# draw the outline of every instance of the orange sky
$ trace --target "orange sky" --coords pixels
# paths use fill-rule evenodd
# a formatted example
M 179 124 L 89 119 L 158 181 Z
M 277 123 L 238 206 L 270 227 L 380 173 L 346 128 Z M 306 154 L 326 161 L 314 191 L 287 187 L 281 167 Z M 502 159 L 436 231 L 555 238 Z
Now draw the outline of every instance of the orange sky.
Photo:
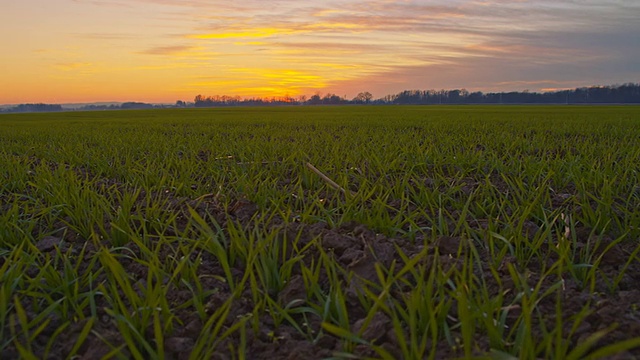
M 376 98 L 406 89 L 461 88 L 486 91 L 560 88 L 639 81 L 640 27 L 640 3 L 631 1 L 551 1 L 456 0 L 444 1 L 332 0 L 320 2 L 247 0 L 242 2 L 194 0 L 21 0 L 4 2 L 0 14 L 0 72 L 0 104 L 35 102 L 58 103 L 112 101 L 174 102 L 178 100 L 192 101 L 195 95 L 288 96 L 329 92 L 350 98 L 361 91 L 371 91 Z

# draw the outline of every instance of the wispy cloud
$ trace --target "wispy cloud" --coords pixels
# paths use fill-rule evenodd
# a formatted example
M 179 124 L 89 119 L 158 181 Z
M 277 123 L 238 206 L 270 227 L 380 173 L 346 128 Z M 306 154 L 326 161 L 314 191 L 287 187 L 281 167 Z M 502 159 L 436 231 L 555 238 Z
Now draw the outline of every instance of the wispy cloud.
M 20 68 L 26 75 L 38 68 L 40 78 L 55 76 L 73 77 L 73 73 L 110 72 L 101 82 L 112 82 L 112 88 L 122 88 L 123 83 L 134 83 L 152 93 L 161 94 L 162 84 L 188 94 L 279 95 L 319 91 L 350 95 L 367 89 L 378 96 L 405 89 L 466 87 L 471 90 L 505 90 L 559 88 L 640 80 L 640 2 L 628 0 L 410 0 L 329 0 L 314 2 L 294 0 L 247 0 L 240 2 L 213 0 L 75 0 L 62 3 L 39 12 L 22 3 L 2 11 L 20 10 L 7 18 L 23 19 L 30 24 L 1 22 L 0 31 L 18 35 L 0 39 L 0 45 L 12 51 L 0 59 L 0 65 L 14 73 Z
M 80 34 L 75 34 L 75 36 L 88 39 L 101 41 L 104 40 L 125 40 L 134 39 L 140 36 L 135 34 L 129 33 L 78 33 Z
M 257 28 L 249 30 L 239 31 L 230 30 L 232 31 L 214 32 L 188 35 L 187 38 L 198 39 L 222 39 L 255 38 L 259 38 L 270 37 L 278 35 L 289 35 L 302 32 L 298 30 L 280 28 Z
M 172 46 L 163 46 L 155 47 L 144 50 L 140 52 L 141 54 L 152 55 L 175 55 L 184 54 L 194 50 L 201 49 L 197 47 L 185 45 L 174 45 Z
M 67 71 L 76 71 L 80 69 L 84 69 L 92 67 L 94 64 L 90 63 L 78 62 L 72 62 L 70 63 L 60 63 L 54 64 L 54 68 L 58 70 Z

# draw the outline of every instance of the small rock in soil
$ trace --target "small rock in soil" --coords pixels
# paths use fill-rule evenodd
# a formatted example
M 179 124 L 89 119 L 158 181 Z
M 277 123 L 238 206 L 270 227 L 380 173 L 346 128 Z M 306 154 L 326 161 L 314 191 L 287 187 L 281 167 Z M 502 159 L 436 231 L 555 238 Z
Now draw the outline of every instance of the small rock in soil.
M 346 236 L 343 236 L 337 233 L 333 232 L 328 232 L 323 235 L 322 241 L 322 246 L 326 249 L 333 249 L 337 255 L 341 255 L 345 250 L 354 246 L 354 239 Z
M 56 246 L 60 246 L 63 240 L 59 238 L 52 236 L 46 236 L 35 244 L 36 248 L 42 252 L 46 252 L 55 249 Z
M 193 339 L 189 338 L 179 337 L 173 337 L 165 340 L 165 347 L 166 351 L 174 353 L 183 353 L 189 351 L 193 348 L 195 344 Z
M 353 229 L 353 233 L 354 235 L 359 237 L 363 237 L 368 240 L 371 239 L 375 238 L 375 232 L 374 232 L 363 225 L 358 225 Z
M 533 240 L 540 229 L 538 225 L 531 221 L 528 220 L 523 223 L 522 232 L 523 230 L 523 235 L 527 237 L 529 240 Z
M 628 257 L 624 252 L 619 244 L 615 244 L 605 251 L 606 247 L 610 245 L 604 241 L 595 252 L 602 253 L 602 258 L 600 264 L 604 265 L 615 266 L 623 264 L 627 261 Z
M 371 281 L 377 281 L 377 273 L 375 267 L 376 262 L 374 258 L 369 251 L 365 251 L 363 256 L 358 259 L 353 263 L 348 266 L 348 270 L 352 271 L 361 278 Z
M 112 349 L 101 340 L 95 337 L 90 337 L 87 341 L 83 346 L 86 346 L 87 350 L 80 359 L 85 360 L 100 359 L 106 356 Z M 120 355 L 126 356 L 126 349 Z
M 351 264 L 355 264 L 360 258 L 364 257 L 364 252 L 361 250 L 354 248 L 350 248 L 345 250 L 343 254 L 339 257 L 338 261 L 342 264 L 347 266 Z
M 362 333 L 361 337 L 366 340 L 372 342 L 384 337 L 386 333 L 391 326 L 391 323 L 389 319 L 385 314 L 381 312 L 377 312 L 373 317 L 367 326 Z M 356 333 L 360 333 L 363 329 L 361 328 L 365 325 L 366 317 L 357 321 L 353 326 L 353 331 Z
M 377 243 L 373 243 L 372 248 L 376 260 L 381 263 L 386 267 L 390 266 L 390 265 L 394 258 L 395 253 L 395 249 L 392 243 L 386 242 L 379 242 Z
M 212 294 L 209 299 L 207 303 L 205 305 L 205 312 L 208 314 L 212 314 L 221 306 L 227 301 L 227 296 L 229 295 L 226 296 L 221 293 L 217 292 L 213 294 Z
M 286 306 L 290 304 L 296 300 L 306 300 L 306 292 L 305 288 L 304 281 L 301 275 L 296 274 L 290 278 L 290 279 L 278 295 L 279 300 L 281 305 Z M 299 303 L 302 304 L 303 302 Z
M 618 297 L 619 295 L 620 300 L 626 303 L 630 303 L 634 301 L 635 300 L 640 298 L 640 291 L 638 290 L 631 290 L 629 291 L 622 291 L 618 292 Z
M 337 339 L 333 337 L 328 335 L 324 335 L 319 339 L 317 340 L 316 345 L 321 348 L 326 349 L 332 349 L 336 346 L 337 340 Z
M 458 237 L 440 236 L 435 242 L 433 246 L 439 248 L 439 255 L 447 255 L 451 254 L 453 255 L 457 254 L 459 249 L 462 242 L 460 238 Z
M 200 319 L 194 319 L 185 326 L 185 331 L 187 335 L 196 336 L 198 336 L 202 330 L 203 325 Z
M 249 220 L 258 210 L 257 205 L 245 199 L 239 199 L 232 207 L 231 213 L 238 219 L 241 220 Z

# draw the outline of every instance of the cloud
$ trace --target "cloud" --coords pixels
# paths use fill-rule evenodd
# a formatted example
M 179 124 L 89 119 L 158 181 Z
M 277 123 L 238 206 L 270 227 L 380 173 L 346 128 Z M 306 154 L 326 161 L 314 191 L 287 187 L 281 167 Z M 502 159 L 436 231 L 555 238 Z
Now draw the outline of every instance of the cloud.
M 170 55 L 177 55 L 186 53 L 194 50 L 201 49 L 193 46 L 183 45 L 174 45 L 172 46 L 163 46 L 155 47 L 139 52 L 140 54 L 151 55 L 161 55 L 165 56 Z
M 211 21 L 211 27 L 190 37 L 213 44 L 226 44 L 231 38 L 237 44 L 250 43 L 259 37 L 263 63 L 286 64 L 321 76 L 323 81 L 310 82 L 309 87 L 324 84 L 327 90 L 345 88 L 355 92 L 367 87 L 375 88 L 375 93 L 398 91 L 408 88 L 436 88 L 463 87 L 489 90 L 575 86 L 600 81 L 610 75 L 611 80 L 625 75 L 614 76 L 609 63 L 629 70 L 627 74 L 638 74 L 638 65 L 627 59 L 637 58 L 640 47 L 635 36 L 640 29 L 627 12 L 640 14 L 636 6 L 624 7 L 611 2 L 502 1 L 454 1 L 429 4 L 417 1 L 388 2 L 375 0 L 368 2 L 343 1 L 339 9 L 330 5 L 302 8 L 284 5 L 277 10 L 278 16 L 261 8 L 252 18 L 216 18 Z M 275 83 L 271 81 L 270 87 L 286 86 L 285 82 Z M 265 82 L 263 78 L 255 77 L 256 83 Z M 278 71 L 273 68 L 260 71 Z
M 368 0 L 328 0 L 313 2 L 295 0 L 247 0 L 240 2 L 208 0 L 74 0 L 72 8 L 82 14 L 60 38 L 59 44 L 73 45 L 75 50 L 70 55 L 55 49 L 33 53 L 39 49 L 47 49 L 53 41 L 33 43 L 28 54 L 64 76 L 110 68 L 127 74 L 126 81 L 133 81 L 138 70 L 141 78 L 172 79 L 168 86 L 195 93 L 264 96 L 320 91 L 351 95 L 367 89 L 378 96 L 407 89 L 452 88 L 463 87 L 485 91 L 559 88 L 640 80 L 640 21 L 640 2 L 629 0 Z
M 139 35 L 123 33 L 82 33 L 78 34 L 75 34 L 75 36 L 88 39 L 97 40 L 126 40 L 133 39 L 139 37 Z
M 123 1 L 116 1 L 110 0 L 112 1 L 106 0 L 102 1 L 96 0 L 91 1 L 85 0 L 71 0 L 75 3 L 82 4 L 89 4 L 94 6 L 105 7 L 115 7 L 128 8 L 132 6 Z
M 257 38 L 270 37 L 278 35 L 288 35 L 302 32 L 300 30 L 277 28 L 253 28 L 255 29 L 243 30 L 235 30 L 220 32 L 214 32 L 188 35 L 187 38 L 204 40 L 213 39 L 227 39 L 250 38 Z
M 54 68 L 58 70 L 67 71 L 77 71 L 80 69 L 85 69 L 94 66 L 94 64 L 93 63 L 83 62 L 69 62 L 67 63 L 60 63 L 54 64 Z

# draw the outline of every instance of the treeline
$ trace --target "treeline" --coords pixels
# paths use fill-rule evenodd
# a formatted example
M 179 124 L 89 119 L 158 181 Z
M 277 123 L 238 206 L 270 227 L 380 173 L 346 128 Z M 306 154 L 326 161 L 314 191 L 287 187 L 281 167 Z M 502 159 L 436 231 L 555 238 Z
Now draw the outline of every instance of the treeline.
M 302 95 L 297 97 L 243 98 L 239 96 L 207 96 L 199 95 L 195 97 L 194 102 L 186 102 L 179 100 L 174 104 L 157 105 L 140 102 L 128 102 L 117 104 L 89 104 L 74 108 L 65 108 L 61 105 L 40 103 L 32 104 L 21 104 L 13 107 L 1 108 L 0 112 L 51 112 L 67 110 L 108 110 L 199 107 L 240 106 L 308 105 L 372 104 L 525 104 L 640 104 L 640 83 L 628 83 L 621 85 L 584 87 L 573 89 L 539 93 L 526 91 L 518 92 L 470 92 L 465 89 L 443 90 L 408 90 L 376 99 L 368 92 L 361 92 L 356 97 L 349 99 L 330 93 L 323 95 L 317 93 L 309 97 Z
M 38 103 L 33 104 L 22 104 L 12 107 L 4 109 L 5 112 L 46 112 L 63 111 L 62 105 Z
M 14 113 L 19 112 L 53 112 L 66 110 L 67 111 L 73 110 L 82 111 L 118 110 L 127 110 L 144 109 L 163 108 L 192 107 L 194 103 L 189 103 L 181 101 L 177 101 L 175 105 L 157 105 L 141 102 L 128 102 L 117 104 L 89 104 L 82 106 L 70 108 L 69 107 L 65 108 L 61 105 L 53 104 L 22 104 L 12 107 L 8 107 L 0 110 L 0 112 Z
M 242 98 L 238 96 L 210 96 L 206 97 L 199 95 L 194 98 L 195 107 L 234 106 L 303 105 L 371 104 L 636 104 L 640 103 L 640 84 L 628 83 L 622 85 L 585 87 L 573 89 L 539 93 L 526 91 L 518 92 L 493 92 L 489 93 L 477 92 L 470 92 L 464 89 L 444 90 L 408 90 L 395 94 L 376 99 L 368 92 L 362 92 L 352 99 L 329 93 L 323 96 L 318 93 L 308 98 L 303 95 L 296 98 L 291 97 L 253 98 Z
M 372 95 L 367 92 L 359 93 L 354 99 L 349 100 L 345 97 L 342 97 L 332 93 L 328 93 L 323 96 L 319 93 L 307 98 L 306 94 L 295 98 L 291 96 L 263 98 L 242 98 L 239 96 L 233 96 L 219 95 L 206 97 L 201 95 L 196 96 L 194 100 L 195 107 L 233 106 L 263 106 L 286 105 L 329 105 L 370 103 L 372 99 Z
M 394 95 L 389 95 L 377 100 L 375 102 L 393 104 L 627 104 L 640 103 L 640 84 L 629 83 L 624 85 L 610 86 L 598 86 L 578 88 L 571 90 L 565 90 L 539 93 L 526 91 L 520 92 L 505 92 L 493 93 L 471 92 L 464 90 L 422 90 L 404 91 Z
M 280 105 L 292 105 L 301 104 L 298 99 L 286 96 L 284 97 L 260 98 L 255 97 L 249 98 L 243 98 L 239 96 L 233 96 L 221 95 L 209 96 L 197 95 L 194 100 L 194 107 L 210 107 L 233 106 L 257 106 Z
M 80 107 L 79 107 L 74 110 L 121 110 L 144 109 L 161 108 L 168 107 L 165 105 L 155 105 L 147 103 L 139 102 L 126 102 L 124 103 L 118 104 L 102 105 L 90 104 Z
M 76 110 L 118 110 L 123 109 L 121 110 L 140 109 L 151 109 L 157 107 L 152 104 L 145 103 L 139 102 L 126 102 L 121 104 L 99 105 L 91 104 L 76 108 Z

